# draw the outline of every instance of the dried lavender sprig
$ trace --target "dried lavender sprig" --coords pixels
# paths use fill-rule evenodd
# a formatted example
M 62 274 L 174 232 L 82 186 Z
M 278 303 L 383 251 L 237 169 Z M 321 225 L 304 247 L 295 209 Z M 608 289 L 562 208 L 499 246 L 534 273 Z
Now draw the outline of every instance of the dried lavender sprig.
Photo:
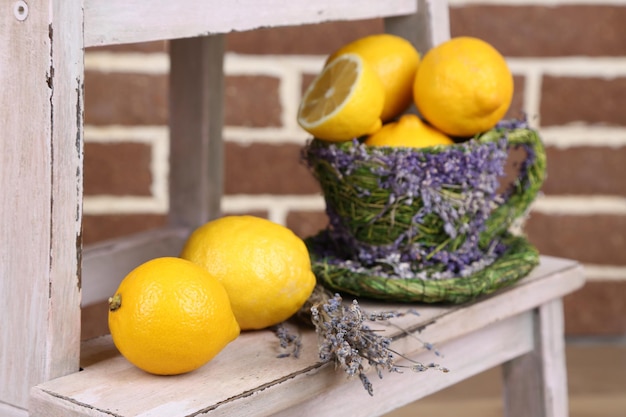
M 272 329 L 279 340 L 280 346 L 283 350 L 291 349 L 287 351 L 277 355 L 278 358 L 291 357 L 298 358 L 300 353 L 301 347 L 302 346 L 300 334 L 291 333 L 284 323 L 280 323 L 272 327 Z
M 366 364 L 374 368 L 380 379 L 383 375 L 383 369 L 392 372 L 398 372 L 402 369 L 409 369 L 415 371 L 423 371 L 434 367 L 447 373 L 447 369 L 435 364 L 425 365 L 404 356 L 390 347 L 392 339 L 379 334 L 367 326 L 366 321 L 383 321 L 406 314 L 397 312 L 364 313 L 355 299 L 348 307 L 343 304 L 341 296 L 337 294 L 331 297 L 328 292 L 323 289 L 318 289 L 318 298 L 321 291 L 321 300 L 310 307 L 311 320 L 316 330 L 319 341 L 319 355 L 321 360 L 334 362 L 336 367 L 342 369 L 350 377 L 357 375 L 369 395 L 373 395 L 373 386 L 366 374 Z M 396 362 L 397 357 L 412 361 L 411 365 L 401 365 Z

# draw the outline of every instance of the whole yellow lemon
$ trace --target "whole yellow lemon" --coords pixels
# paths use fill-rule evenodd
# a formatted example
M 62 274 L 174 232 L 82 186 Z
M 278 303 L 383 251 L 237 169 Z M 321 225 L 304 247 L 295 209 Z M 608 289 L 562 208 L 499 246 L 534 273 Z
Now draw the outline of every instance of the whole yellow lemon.
M 504 58 L 493 46 L 482 40 L 471 37 L 456 37 L 433 48 L 425 54 L 416 74 L 413 91 L 415 103 L 421 115 L 432 125 L 448 135 L 462 137 L 468 137 L 493 128 L 506 113 L 511 103 L 513 94 L 513 78 Z
M 410 147 L 417 148 L 421 148 L 442 145 L 450 145 L 454 143 L 451 138 L 434 128 L 426 124 L 417 116 L 413 114 L 405 114 L 398 121 L 385 124 L 378 132 L 370 136 L 365 140 L 365 144 L 371 146 Z
M 195 230 L 188 239 L 181 253 L 181 257 L 200 265 L 223 284 L 229 296 L 235 316 L 242 330 L 265 328 L 279 323 L 289 318 L 297 312 L 312 293 L 316 280 L 311 268 L 310 256 L 304 242 L 288 228 L 265 219 L 253 216 L 226 216 L 209 222 Z
M 240 334 L 240 329 L 233 313 L 226 291 L 220 282 L 196 264 L 179 258 L 167 257 L 151 260 L 137 267 L 124 278 L 114 296 L 109 299 L 109 327 L 114 344 L 125 358 L 145 372 L 162 375 L 182 374 L 198 368 L 209 361 Z

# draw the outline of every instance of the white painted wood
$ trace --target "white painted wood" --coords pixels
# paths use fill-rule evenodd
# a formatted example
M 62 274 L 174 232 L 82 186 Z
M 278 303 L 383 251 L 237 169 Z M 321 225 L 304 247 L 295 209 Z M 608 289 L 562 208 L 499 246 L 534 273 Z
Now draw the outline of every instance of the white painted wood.
M 584 280 L 579 266 L 575 262 L 542 257 L 542 263 L 532 274 L 513 287 L 475 303 L 450 307 L 416 305 L 419 316 L 410 314 L 392 321 L 398 326 L 409 331 L 418 331 L 421 339 L 435 344 L 445 357 L 439 358 L 423 350 L 422 342 L 410 337 L 397 327 L 389 325 L 377 327 L 398 339 L 393 343 L 396 350 L 427 362 L 436 361 L 452 369 L 451 373 L 436 375 L 437 371 L 416 375 L 386 374 L 381 381 L 372 375 L 376 394 L 371 400 L 357 380 L 346 381 L 344 375 L 335 371 L 331 365 L 318 362 L 316 335 L 311 330 L 302 331 L 303 347 L 300 359 L 275 357 L 279 352 L 277 338 L 269 331 L 245 332 L 207 365 L 189 374 L 166 378 L 149 375 L 137 369 L 117 354 L 108 337 L 98 339 L 85 346 L 83 352 L 84 371 L 42 384 L 34 389 L 31 412 L 36 416 L 105 416 L 111 413 L 120 416 L 179 416 L 202 415 L 228 416 L 249 415 L 275 415 L 289 408 L 288 416 L 297 406 L 307 410 L 307 415 L 330 415 L 329 410 L 338 407 L 358 406 L 372 410 L 370 415 L 378 415 L 500 363 L 509 361 L 534 349 L 534 309 L 579 288 Z M 367 310 L 407 309 L 406 304 L 361 303 Z M 322 407 L 317 413 L 312 406 Z
M 316 337 L 308 330 L 303 341 L 305 349 L 300 359 L 276 359 L 277 341 L 270 332 L 262 332 L 262 339 L 256 334 L 246 333 L 219 356 L 220 363 L 214 366 L 210 381 L 194 373 L 170 383 L 154 385 L 155 378 L 133 369 L 120 357 L 114 368 L 107 370 L 117 376 L 117 383 L 123 386 L 110 400 L 115 403 L 118 414 L 126 406 L 125 415 L 152 415 L 185 416 L 198 411 L 198 405 L 176 393 L 191 391 L 199 400 L 210 399 L 217 405 L 216 394 L 223 398 L 238 397 L 213 408 L 208 415 L 223 416 L 248 416 L 253 408 L 255 416 L 274 415 L 284 409 L 287 415 L 298 415 L 297 411 L 309 411 L 303 415 L 339 415 L 330 410 L 346 412 L 351 415 L 367 401 L 368 414 L 361 408 L 358 415 L 379 415 L 436 391 L 533 349 L 532 320 L 531 314 L 522 314 L 488 326 L 468 336 L 439 344 L 439 348 L 447 356 L 442 359 L 423 349 L 420 342 L 410 339 L 394 343 L 394 348 L 406 353 L 413 359 L 428 363 L 439 359 L 452 369 L 450 373 L 429 372 L 422 374 L 385 374 L 382 381 L 371 375 L 376 388 L 373 400 L 366 394 L 358 380 L 349 380 L 329 366 L 318 363 L 315 350 Z M 102 384 L 109 381 L 100 381 L 99 388 L 82 391 L 81 384 L 77 379 L 74 389 L 85 393 L 73 395 L 71 401 L 60 401 L 62 409 L 56 414 L 47 414 L 50 392 L 41 393 L 41 415 L 39 408 L 30 408 L 35 416 L 64 416 L 78 404 L 100 392 L 109 391 Z M 154 397 L 177 397 L 171 404 L 160 402 L 149 410 L 141 409 L 133 393 L 126 390 L 133 388 L 153 393 Z M 109 337 L 101 338 L 90 349 L 93 355 L 105 356 L 111 349 Z M 88 412 L 106 412 L 98 407 Z M 253 395 L 242 394 L 252 390 Z M 426 331 L 423 337 L 430 337 Z M 132 373 L 125 373 L 130 368 Z
M 120 0 L 85 0 L 85 46 L 92 46 L 191 37 L 235 31 L 242 31 L 265 27 L 318 23 L 333 20 L 353 20 L 414 13 L 416 9 L 415 0 L 360 0 L 356 8 L 353 0 L 291 0 L 287 2 L 282 0 L 240 0 L 235 3 L 221 0 L 189 0 L 182 2 L 167 0 L 154 0 L 147 2 Z
M 563 299 L 557 299 L 542 305 L 538 309 L 539 323 L 535 323 L 539 328 L 539 347 L 542 360 L 542 386 L 545 411 L 545 415 L 549 417 L 569 416 L 568 399 L 567 372 L 565 355 Z
M 28 417 L 28 411 L 25 409 L 21 408 L 17 408 L 6 404 L 0 403 L 0 416 L 5 417 Z
M 0 83 L 3 87 L 0 98 L 0 145 L 3 151 L 0 166 L 0 188 L 4 196 L 0 201 L 0 233 L 3 243 L 0 248 L 0 315 L 3 319 L 0 329 L 0 402 L 6 407 L 27 409 L 29 388 L 36 384 L 77 370 L 80 344 L 80 245 L 81 241 L 83 68 L 82 55 L 82 9 L 80 0 L 51 0 L 14 10 L 13 4 L 6 3 L 0 16 Z
M 133 269 L 142 263 L 156 257 L 167 256 L 178 256 L 189 233 L 188 229 L 180 228 L 165 228 L 136 234 L 130 236 L 111 240 L 86 247 L 83 256 L 83 284 L 82 305 L 86 306 L 107 300 L 115 292 L 123 278 Z
M 224 40 L 222 34 L 203 37 L 174 40 L 170 42 L 170 184 L 170 207 L 169 220 L 171 224 L 193 229 L 218 216 L 223 185 L 223 145 L 222 141 L 224 76 L 223 71 Z
M 531 314 L 527 312 L 489 325 L 475 332 L 448 342 L 439 343 L 438 348 L 445 353 L 445 358 L 437 358 L 430 352 L 419 349 L 416 354 L 408 355 L 409 358 L 427 364 L 431 362 L 442 363 L 450 370 L 447 374 L 433 369 L 420 374 L 406 371 L 402 374 L 384 374 L 382 381 L 374 375 L 370 375 L 370 379 L 374 386 L 374 396 L 369 398 L 358 380 L 346 380 L 341 374 L 335 375 L 336 385 L 330 390 L 322 386 L 320 392 L 312 394 L 308 400 L 288 404 L 282 412 L 265 414 L 277 417 L 305 416 L 309 415 L 324 416 L 351 416 L 368 417 L 379 416 L 441 390 L 531 350 L 533 346 Z M 237 415 L 235 404 L 230 405 L 216 415 L 222 416 Z M 302 378 L 304 386 L 297 390 L 311 389 L 310 378 Z M 290 390 L 285 390 L 281 395 L 275 392 L 276 401 L 290 395 Z M 400 342 L 410 342 L 410 339 L 404 339 Z M 397 350 L 399 342 L 392 346 Z M 428 338 L 428 331 L 422 336 Z M 336 371 L 329 369 L 331 373 Z
M 450 29 L 448 3 L 446 0 L 417 0 L 417 13 L 392 17 L 385 19 L 385 31 L 406 38 L 412 42 L 422 57 L 428 50 L 450 38 Z
M 51 40 L 52 61 L 50 70 L 52 90 L 51 174 L 52 180 L 51 211 L 50 280 L 49 284 L 46 341 L 46 379 L 76 371 L 80 354 L 81 257 L 82 236 L 83 158 L 83 118 L 84 96 L 83 80 L 84 74 L 83 49 L 82 0 L 55 0 L 47 2 L 50 8 L 48 35 Z
M 504 386 L 504 395 L 507 413 L 506 417 L 520 417 L 530 415 L 540 417 L 565 417 L 569 415 L 568 406 L 567 374 L 565 360 L 565 349 L 563 335 L 563 318 L 562 301 L 558 299 L 542 305 L 535 310 L 533 320 L 535 339 L 533 351 L 504 364 L 503 368 Z

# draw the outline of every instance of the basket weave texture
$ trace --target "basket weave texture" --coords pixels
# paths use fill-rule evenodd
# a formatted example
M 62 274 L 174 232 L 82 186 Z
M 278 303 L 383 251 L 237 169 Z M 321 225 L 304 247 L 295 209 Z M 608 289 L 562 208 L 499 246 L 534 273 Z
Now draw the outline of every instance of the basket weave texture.
M 467 141 L 450 146 L 419 149 L 369 147 L 356 140 L 340 143 L 330 143 L 314 139 L 303 149 L 303 157 L 321 186 L 330 223 L 328 229 L 307 240 L 318 279 L 329 288 L 358 295 L 394 301 L 461 302 L 511 284 L 528 273 L 538 262 L 538 253 L 524 238 L 511 236 L 507 231 L 514 221 L 524 215 L 540 189 L 545 177 L 546 161 L 544 148 L 537 133 L 521 122 L 509 121 Z M 521 164 L 518 177 L 503 194 L 498 191 L 509 149 L 522 146 L 526 152 L 526 160 Z

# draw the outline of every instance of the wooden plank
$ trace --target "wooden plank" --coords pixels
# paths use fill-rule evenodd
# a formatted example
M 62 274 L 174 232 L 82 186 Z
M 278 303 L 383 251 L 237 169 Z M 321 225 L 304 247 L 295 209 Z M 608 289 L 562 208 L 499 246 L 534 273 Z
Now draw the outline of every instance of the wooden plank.
M 567 374 L 565 356 L 564 323 L 563 301 L 559 299 L 543 305 L 538 308 L 538 318 L 539 322 L 535 324 L 538 328 L 540 355 L 542 359 L 542 385 L 544 414 L 548 417 L 569 416 Z
M 235 7 L 232 2 L 217 0 L 189 0 L 183 3 L 167 0 L 154 0 L 147 2 L 131 2 L 124 0 L 85 0 L 85 46 L 93 46 L 191 37 L 268 27 L 317 23 L 334 20 L 354 20 L 414 13 L 416 9 L 416 0 L 360 0 L 357 8 L 352 0 L 292 0 L 288 2 L 280 0 L 238 0 Z
M 431 339 L 437 340 L 446 339 L 446 334 L 452 334 L 458 337 L 476 330 L 485 325 L 485 316 L 491 321 L 500 320 L 537 307 L 554 299 L 559 298 L 580 288 L 584 283 L 584 276 L 582 267 L 577 262 L 547 256 L 543 256 L 539 266 L 532 271 L 528 276 L 510 288 L 506 288 L 486 297 L 481 298 L 480 302 L 469 304 L 470 308 L 466 305 L 460 305 L 445 308 L 434 306 L 419 307 L 420 319 L 417 321 L 410 315 L 394 319 L 394 323 L 408 330 L 421 329 L 428 330 Z M 398 309 L 407 308 L 404 304 L 384 304 L 392 309 Z M 375 305 L 364 303 L 367 308 L 374 309 Z
M 165 378 L 149 375 L 137 369 L 117 354 L 109 338 L 102 338 L 84 347 L 84 371 L 40 385 L 33 392 L 38 411 L 42 416 L 71 415 L 106 415 L 111 412 L 121 416 L 150 415 L 186 416 L 196 413 L 203 415 L 236 415 L 254 409 L 256 415 L 272 415 L 297 403 L 305 403 L 324 393 L 361 392 L 359 380 L 347 381 L 330 366 L 318 361 L 316 334 L 309 330 L 302 330 L 303 347 L 300 359 L 276 358 L 279 351 L 276 337 L 269 331 L 245 332 L 206 366 L 190 374 Z M 394 349 L 409 355 L 424 355 L 422 342 L 406 335 L 402 329 L 419 333 L 421 339 L 434 343 L 445 356 L 439 360 L 430 352 L 430 361 L 438 360 L 445 366 L 456 365 L 469 367 L 474 364 L 463 346 L 472 346 L 471 352 L 480 352 L 476 345 L 482 340 L 487 351 L 492 348 L 506 353 L 497 359 L 504 362 L 533 349 L 532 310 L 542 304 L 561 297 L 582 285 L 583 279 L 577 263 L 551 258 L 543 258 L 541 264 L 531 275 L 513 287 L 475 303 L 447 308 L 439 306 L 416 306 L 420 316 L 410 314 L 392 321 L 399 327 L 380 325 L 378 329 L 398 338 L 394 343 Z M 379 303 L 361 303 L 368 310 L 406 309 L 407 305 L 395 305 Z M 484 328 L 508 322 L 496 333 L 507 334 L 500 339 L 483 334 Z M 405 385 L 407 381 L 397 382 L 397 375 L 390 375 L 375 385 L 384 392 L 387 383 Z M 511 339 L 521 350 L 513 351 L 491 340 L 506 341 Z M 491 366 L 490 354 L 483 357 L 469 375 L 483 366 Z M 374 402 L 386 402 L 388 393 L 374 397 Z M 462 340 L 457 347 L 448 348 L 447 342 Z M 401 403 L 412 400 L 407 396 L 395 398 Z M 428 388 L 410 387 L 425 395 Z M 363 402 L 370 398 L 362 391 Z M 435 376 L 426 374 L 429 379 Z
M 91 387 L 85 390 L 78 378 L 63 391 L 72 395 L 59 396 L 46 388 L 36 392 L 31 411 L 32 416 L 52 417 L 89 415 L 105 417 L 112 412 L 119 416 L 161 416 L 180 417 L 194 415 L 204 415 L 230 417 L 251 415 L 253 409 L 255 416 L 338 415 L 342 412 L 348 415 L 373 416 L 383 414 L 527 352 L 533 348 L 532 319 L 531 314 L 522 314 L 487 326 L 468 336 L 441 343 L 438 347 L 447 355 L 443 360 L 452 372 L 444 373 L 434 370 L 424 373 L 385 374 L 382 380 L 370 374 L 375 387 L 374 397 L 369 397 L 358 379 L 349 379 L 329 364 L 322 364 L 317 361 L 316 338 L 312 331 L 306 331 L 303 340 L 303 354 L 300 359 L 276 358 L 278 340 L 269 332 L 245 333 L 207 366 L 212 368 L 209 379 L 197 373 L 167 379 L 151 376 L 127 365 L 123 359 L 118 357 L 107 367 L 108 379 L 103 371 L 97 372 L 98 364 L 85 370 L 84 378 L 89 378 Z M 425 363 L 439 359 L 413 340 L 406 340 L 394 343 L 393 348 L 402 351 L 411 359 Z M 106 401 L 115 404 L 114 408 L 103 408 L 103 402 L 93 400 L 98 396 L 107 396 Z M 148 400 L 144 404 L 133 395 L 139 389 Z M 115 380 L 116 388 L 111 385 L 111 374 Z M 100 347 L 100 356 L 107 352 Z
M 83 256 L 83 288 L 82 305 L 86 306 L 107 300 L 116 290 L 123 278 L 135 267 L 153 258 L 164 256 L 178 256 L 189 232 L 186 228 L 164 228 L 135 234 L 127 237 L 112 239 L 102 243 L 88 246 L 85 250 Z
M 52 147 L 51 173 L 52 177 L 51 217 L 50 278 L 46 339 L 47 379 L 77 371 L 80 351 L 81 253 L 82 248 L 83 144 L 84 74 L 83 49 L 82 0 L 56 0 L 47 3 L 52 4 L 48 31 L 51 38 L 52 129 L 51 143 Z
M 385 32 L 395 34 L 411 41 L 418 51 L 421 58 L 431 48 L 449 39 L 450 37 L 450 29 L 448 3 L 446 0 L 417 0 L 417 13 L 408 15 L 390 17 L 385 19 Z
M 565 354 L 562 301 L 558 299 L 540 306 L 535 313 L 533 320 L 535 331 L 534 349 L 529 353 L 504 364 L 503 369 L 505 407 L 507 411 L 506 417 L 518 417 L 531 415 L 539 417 L 559 417 L 569 415 L 568 407 L 567 376 L 565 361 Z
M 466 336 L 442 343 L 437 347 L 446 354 L 444 358 L 433 358 L 432 353 L 419 350 L 417 354 L 408 355 L 410 359 L 428 364 L 433 361 L 444 364 L 450 370 L 447 374 L 433 369 L 417 375 L 408 370 L 401 374 L 385 374 L 382 380 L 373 375 L 369 375 L 374 386 L 374 397 L 367 396 L 358 380 L 348 381 L 340 374 L 334 378 L 337 382 L 331 388 L 325 387 L 306 401 L 300 401 L 290 404 L 282 412 L 270 415 L 277 417 L 286 417 L 302 415 L 332 416 L 339 415 L 366 417 L 379 416 L 441 390 L 529 351 L 533 348 L 532 325 L 532 316 L 528 312 L 492 324 Z M 291 387 L 289 389 L 275 395 L 284 398 L 289 398 Z M 311 385 L 310 378 L 301 377 L 305 389 Z M 229 416 L 227 407 L 218 416 Z M 393 349 L 399 349 L 396 343 Z M 411 341 L 405 338 L 402 342 Z M 235 411 L 235 403 L 231 407 Z
M 224 76 L 223 67 L 224 40 L 222 34 L 213 36 L 174 40 L 170 42 L 170 59 L 171 63 L 170 78 L 170 207 L 169 220 L 171 224 L 194 229 L 219 215 L 223 184 L 223 145 L 222 141 Z
M 41 4 L 11 3 L 0 16 L 0 82 L 4 88 L 0 99 L 0 138 L 2 149 L 2 162 L 0 166 L 0 187 L 4 195 L 0 202 L 0 231 L 4 244 L 0 246 L 0 316 L 4 317 L 0 332 L 0 402 L 19 408 L 27 408 L 29 389 L 36 384 L 77 370 L 80 344 L 80 284 L 79 271 L 82 183 L 82 108 L 83 100 L 82 33 L 82 9 L 80 0 L 53 0 Z
M 17 408 L 6 404 L 0 403 L 0 416 L 5 417 L 28 417 L 28 411 L 24 409 L 20 408 Z

